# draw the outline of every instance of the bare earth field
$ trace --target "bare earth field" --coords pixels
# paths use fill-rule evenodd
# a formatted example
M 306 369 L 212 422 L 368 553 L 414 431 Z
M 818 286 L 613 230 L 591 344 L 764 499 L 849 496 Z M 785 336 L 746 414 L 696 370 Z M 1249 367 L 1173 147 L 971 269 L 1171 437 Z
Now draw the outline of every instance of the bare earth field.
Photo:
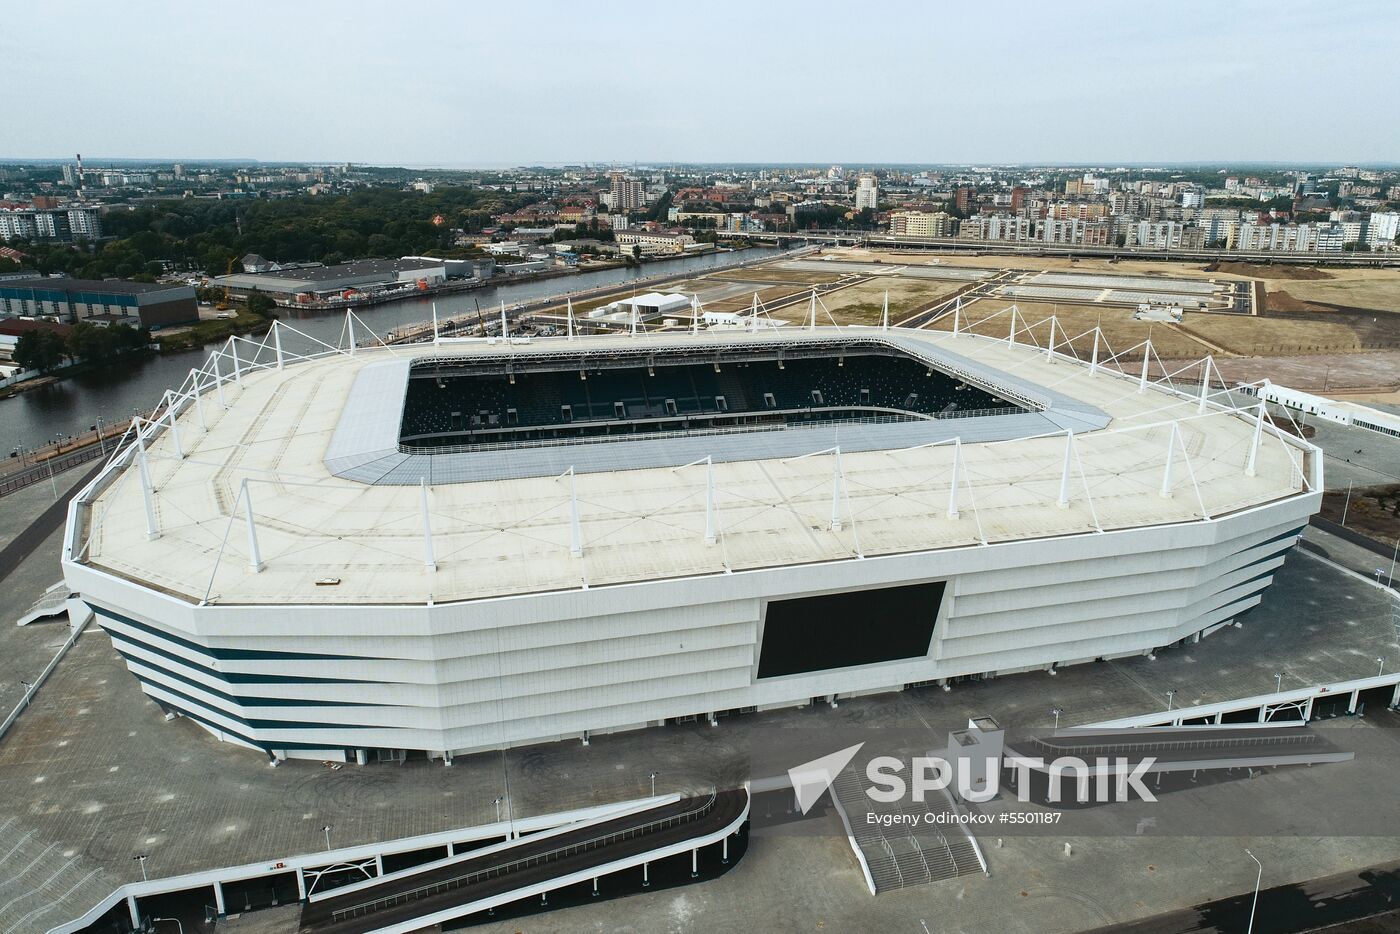
M 1345 518 L 1348 527 L 1386 545 L 1395 546 L 1400 538 L 1400 501 L 1400 483 L 1353 489 L 1349 497 L 1345 491 L 1332 491 L 1324 494 L 1321 514 L 1326 518 L 1339 523 Z
M 1217 359 L 1216 364 L 1223 377 L 1230 382 L 1251 382 L 1266 378 L 1303 391 L 1325 394 L 1361 402 L 1387 402 L 1400 400 L 1400 351 L 1372 351 L 1360 353 Z M 1348 390 L 1371 390 L 1357 393 Z
M 877 325 L 881 321 L 885 293 L 889 295 L 890 321 L 895 322 L 955 291 L 965 283 L 894 277 L 882 277 L 876 280 L 862 283 L 822 296 L 818 306 L 818 324 L 829 324 L 833 319 L 839 324 Z M 809 305 L 803 301 L 774 313 L 785 321 L 800 322 L 807 320 Z
M 1400 269 L 1342 268 L 1275 266 L 1239 263 L 1203 264 L 1124 260 L 1116 263 L 1100 259 L 1077 259 L 1012 255 L 987 255 L 977 256 L 917 254 L 858 250 L 846 250 L 836 255 L 854 260 L 897 262 L 909 262 L 912 258 L 939 259 L 949 265 L 977 267 L 1067 271 L 1123 275 L 1139 275 L 1207 279 L 1262 279 L 1269 293 L 1286 292 L 1297 300 L 1354 308 L 1400 313 Z
M 730 278 L 741 281 L 768 281 L 780 283 L 809 284 L 817 284 L 835 282 L 841 277 L 841 273 L 834 271 L 828 273 L 815 271 L 784 269 L 777 265 L 746 268 L 731 274 L 717 273 L 712 278 Z
M 903 251 L 844 250 L 836 255 L 843 259 L 903 263 L 937 260 L 942 265 L 1002 269 L 1007 267 L 1026 270 L 1049 270 L 1066 272 L 1099 273 L 1112 275 L 1155 276 L 1214 279 L 1240 279 L 1254 276 L 1207 271 L 1203 264 L 1124 260 L 1116 263 L 1101 259 L 1078 259 L 1005 254 L 987 254 L 976 256 L 968 254 L 926 254 Z M 1390 273 L 1400 282 L 1400 271 Z
M 1049 317 L 1057 317 L 1056 346 L 1062 348 L 1069 342 L 1081 359 L 1089 359 L 1093 351 L 1093 329 L 1097 325 L 1102 329 L 1104 342 L 1100 349 L 1100 359 L 1105 360 L 1112 354 L 1119 354 L 1122 360 L 1141 360 L 1141 350 L 1131 349 L 1150 337 L 1156 354 L 1165 359 L 1198 359 L 1217 350 L 1176 326 L 1155 322 L 1133 321 L 1130 309 L 1107 306 L 1087 306 L 1018 302 L 1017 340 L 1047 346 L 1050 330 Z M 963 327 L 973 333 L 1005 338 L 1010 330 L 1010 315 L 1003 312 L 1011 304 L 999 299 L 981 301 L 964 308 Z M 944 315 L 930 328 L 951 331 L 953 324 L 952 315 Z

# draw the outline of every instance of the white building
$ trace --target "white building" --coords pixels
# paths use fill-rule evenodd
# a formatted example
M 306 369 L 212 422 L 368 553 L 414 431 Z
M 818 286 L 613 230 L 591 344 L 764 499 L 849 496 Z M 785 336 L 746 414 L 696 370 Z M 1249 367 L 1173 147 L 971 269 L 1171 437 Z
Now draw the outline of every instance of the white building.
M 620 250 L 626 251 L 635 249 L 641 256 L 647 256 L 683 253 L 688 245 L 695 241 L 689 235 L 660 233 L 639 229 L 615 230 L 614 238 Z
M 650 292 L 610 303 L 607 307 L 611 312 L 624 312 L 630 320 L 634 310 L 638 321 L 647 322 L 669 315 L 684 311 L 688 315 L 692 306 L 692 299 L 686 295 Z
M 1394 249 L 1396 237 L 1400 235 L 1400 213 L 1394 212 L 1377 212 L 1370 215 L 1367 223 L 1366 234 L 1366 242 L 1373 250 L 1380 249 Z
M 1129 244 L 1151 248 L 1164 249 L 1180 247 L 1183 225 L 1175 221 L 1140 221 L 1133 230 L 1133 239 Z
M 878 187 L 874 176 L 864 175 L 859 178 L 858 186 L 855 192 L 855 210 L 860 211 L 865 209 L 876 210 L 878 203 Z
M 621 172 L 611 172 L 610 177 L 610 206 L 615 212 L 624 213 L 638 210 L 645 205 L 645 191 L 643 181 Z
M 1307 224 L 1300 225 L 1273 223 L 1265 226 L 1246 221 L 1240 225 L 1239 232 L 1234 248 L 1243 251 L 1311 252 L 1317 247 L 1317 229 Z
M 378 750 L 422 750 L 435 757 L 876 693 L 924 683 L 1137 656 L 1212 632 L 1257 604 L 1320 501 L 1323 457 L 1315 446 L 1227 406 L 1137 376 L 995 337 L 900 329 L 889 332 L 791 329 L 532 340 L 525 346 L 475 342 L 284 357 L 282 339 L 223 353 L 141 430 L 73 501 L 62 552 L 66 582 L 88 605 L 150 700 L 225 740 L 277 757 L 365 761 Z M 679 386 L 738 386 L 760 371 L 768 388 L 753 400 L 754 412 L 813 407 L 792 361 L 839 358 L 854 381 L 859 354 L 909 356 L 919 393 L 970 386 L 1019 405 L 1011 414 L 890 421 L 842 428 L 836 457 L 829 424 L 633 438 L 600 370 L 629 363 L 663 403 L 691 405 Z M 550 368 L 632 441 L 546 444 L 435 454 L 429 486 L 422 454 L 402 447 L 411 381 L 434 398 L 443 368 L 518 379 L 532 368 Z M 692 398 L 716 418 L 744 401 L 734 388 L 697 390 Z M 513 432 L 516 408 L 492 421 L 426 407 L 436 420 L 475 418 L 483 432 Z M 559 399 L 532 397 L 531 404 L 566 428 Z M 687 361 L 693 377 L 664 380 L 666 368 Z M 872 385 L 883 398 L 904 388 Z
M 71 206 L 57 209 L 10 209 L 0 210 L 0 238 L 7 241 L 20 239 L 69 241 L 83 239 L 99 239 L 102 234 L 100 211 L 97 207 L 83 206 Z

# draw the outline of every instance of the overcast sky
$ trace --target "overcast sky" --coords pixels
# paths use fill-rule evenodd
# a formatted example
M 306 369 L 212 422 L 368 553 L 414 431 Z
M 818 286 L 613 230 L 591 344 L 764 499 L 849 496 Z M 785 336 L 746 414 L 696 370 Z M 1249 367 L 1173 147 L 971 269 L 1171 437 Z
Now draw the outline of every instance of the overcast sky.
M 884 3 L 877 0 L 629 2 L 236 2 L 43 2 L 7 3 L 0 17 L 0 83 L 6 98 L 0 157 L 85 156 L 260 159 L 472 166 L 588 161 L 919 162 L 1141 162 L 1266 160 L 1338 163 L 1400 161 L 1400 1 L 1380 0 L 1233 2 L 1229 0 Z

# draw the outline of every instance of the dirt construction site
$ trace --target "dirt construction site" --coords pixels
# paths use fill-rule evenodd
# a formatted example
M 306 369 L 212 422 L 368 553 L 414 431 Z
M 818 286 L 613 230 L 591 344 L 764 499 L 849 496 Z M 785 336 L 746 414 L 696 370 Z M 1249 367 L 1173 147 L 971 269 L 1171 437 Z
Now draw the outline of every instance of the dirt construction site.
M 841 248 L 703 275 L 665 288 L 697 298 L 701 311 L 746 314 L 757 304 L 761 318 L 793 327 L 809 321 L 815 303 L 817 323 L 879 325 L 886 312 L 892 325 L 950 330 L 954 325 L 998 337 L 1009 333 L 1011 305 L 1016 305 L 1018 339 L 1046 344 L 1052 315 L 1057 319 L 1056 343 L 1086 357 L 1091 353 L 1094 329 L 1099 327 L 1106 354 L 1119 354 L 1123 360 L 1141 359 L 1140 344 L 1150 338 L 1155 354 L 1165 360 L 1189 360 L 1212 354 L 1225 372 L 1251 373 L 1274 359 L 1294 375 L 1294 384 L 1386 399 L 1400 390 L 1400 270 L 1228 263 L 1215 264 L 993 255 L 956 256 Z M 1312 360 L 1326 373 L 1314 381 Z M 1331 363 L 1344 358 L 1351 362 L 1334 368 Z

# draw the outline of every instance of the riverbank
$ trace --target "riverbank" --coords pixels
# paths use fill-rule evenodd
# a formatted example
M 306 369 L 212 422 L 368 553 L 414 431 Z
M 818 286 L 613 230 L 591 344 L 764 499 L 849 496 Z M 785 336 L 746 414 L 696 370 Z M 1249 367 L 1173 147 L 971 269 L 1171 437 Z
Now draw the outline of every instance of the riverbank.
M 29 379 L 25 379 L 19 382 L 0 389 L 0 399 L 5 399 L 25 392 L 34 390 L 57 382 L 57 377 L 52 375 L 45 375 Z
M 676 272 L 663 272 L 625 282 L 611 283 L 592 288 L 561 293 L 504 306 L 508 320 L 514 321 L 527 314 L 546 312 L 562 312 L 569 302 L 580 303 L 595 302 L 633 294 L 639 287 L 653 289 L 690 278 L 697 273 L 694 269 Z M 475 314 L 440 316 L 438 323 L 440 336 L 460 335 L 479 329 L 487 331 L 500 321 L 499 312 L 492 310 L 484 316 L 478 308 Z M 432 321 L 418 321 L 389 331 L 384 338 L 387 343 L 412 343 L 432 337 L 433 325 Z M 701 274 L 736 269 L 771 261 L 780 255 L 761 249 L 762 256 L 735 259 L 731 262 L 712 264 Z M 655 262 L 695 257 L 679 254 L 648 261 L 642 266 Z M 791 257 L 810 252 L 812 248 L 802 247 L 785 254 Z M 712 256 L 720 252 L 712 249 L 698 255 Z M 728 254 L 746 251 L 727 250 Z
M 232 336 L 243 336 L 265 332 L 272 324 L 272 318 L 238 307 L 234 318 L 203 321 L 171 333 L 162 333 L 155 336 L 160 353 L 180 352 L 197 349 L 206 345 L 223 341 Z
M 187 377 L 189 369 L 204 364 L 209 349 L 173 350 L 196 342 L 187 337 L 177 342 L 166 341 L 159 352 L 124 358 L 117 367 L 103 367 L 64 377 L 33 391 L 24 392 L 0 403 L 0 456 L 20 447 L 28 449 L 50 442 L 56 434 L 83 435 L 100 417 L 105 424 L 128 423 L 133 414 L 145 412 L 158 402 L 164 390 L 177 386 Z M 561 303 L 567 294 L 609 285 L 620 291 L 650 275 L 682 273 L 697 275 L 740 258 L 726 253 L 707 252 L 663 261 L 654 267 L 619 266 L 605 269 L 592 267 L 576 275 L 540 281 L 503 280 L 490 283 L 487 288 L 429 299 L 417 297 L 358 310 L 357 335 L 364 340 L 370 332 L 381 335 L 430 320 L 434 302 L 441 320 L 476 320 L 476 309 L 498 321 L 501 300 L 509 306 L 552 298 Z M 272 311 L 280 321 L 331 347 L 344 340 L 345 312 L 310 312 L 278 307 Z M 760 246 L 744 252 L 744 258 L 775 255 L 775 251 Z M 213 335 L 216 344 L 227 338 L 227 331 Z M 258 332 L 271 325 L 259 322 Z M 297 350 L 305 345 L 294 339 Z

